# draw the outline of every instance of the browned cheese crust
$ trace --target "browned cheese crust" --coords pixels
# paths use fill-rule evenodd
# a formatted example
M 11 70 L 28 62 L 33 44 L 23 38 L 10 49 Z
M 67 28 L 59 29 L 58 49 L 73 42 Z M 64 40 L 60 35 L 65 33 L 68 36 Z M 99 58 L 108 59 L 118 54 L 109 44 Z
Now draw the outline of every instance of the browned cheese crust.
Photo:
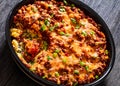
M 97 79 L 102 75 L 106 68 L 109 60 L 108 51 L 106 48 L 106 38 L 99 25 L 93 19 L 86 15 L 83 11 L 78 8 L 73 5 L 75 4 L 68 4 L 65 0 L 61 1 L 51 0 L 38 0 L 40 1 L 36 1 L 32 4 L 22 6 L 14 17 L 13 27 L 12 25 L 11 29 L 12 43 L 15 50 L 19 58 L 22 62 L 28 68 L 33 72 L 41 77 L 54 82 L 58 84 L 63 84 L 66 86 L 71 86 L 79 84 L 84 84 L 92 82 Z

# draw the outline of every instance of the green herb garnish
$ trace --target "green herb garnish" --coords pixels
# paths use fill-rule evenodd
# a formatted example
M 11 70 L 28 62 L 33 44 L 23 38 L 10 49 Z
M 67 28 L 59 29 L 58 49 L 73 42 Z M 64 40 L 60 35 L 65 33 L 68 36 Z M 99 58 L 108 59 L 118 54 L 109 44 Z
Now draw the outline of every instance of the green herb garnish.
M 82 66 L 84 66 L 86 64 L 82 61 L 81 61 L 78 63 Z
M 35 12 L 39 11 L 38 10 L 36 7 L 32 7 L 32 11 Z
M 46 26 L 50 26 L 50 21 L 47 19 L 45 19 L 44 23 Z
M 53 52 L 58 53 L 61 51 L 57 49 Z
M 93 35 L 96 33 L 93 31 L 91 31 L 90 34 Z
M 80 25 L 76 25 L 75 29 L 79 29 L 80 27 Z
M 61 35 L 65 35 L 65 33 L 61 31 L 61 32 L 58 33 Z
M 100 76 L 96 75 L 95 78 L 98 79 L 99 77 Z
M 67 61 L 66 58 L 63 58 L 62 61 L 64 63 L 68 62 Z
M 86 71 L 89 71 L 89 66 L 85 66 Z
M 82 31 L 81 33 L 83 36 L 87 36 L 87 32 L 86 31 Z
M 78 82 L 76 82 L 72 85 L 75 86 L 79 85 L 78 84 Z
M 71 7 L 75 7 L 75 5 L 73 4 L 71 4 Z
M 55 72 L 55 76 L 58 77 L 59 77 L 59 73 L 57 72 Z
M 46 29 L 46 25 L 43 24 L 41 28 L 41 31 L 45 31 Z
M 74 74 L 79 74 L 79 71 L 78 70 L 74 70 Z
M 47 60 L 51 60 L 53 59 L 49 56 L 47 56 Z
M 54 59 L 55 58 L 59 55 L 58 54 L 54 52 L 53 55 Z
M 71 18 L 72 23 L 76 24 L 77 22 L 75 18 Z
M 65 12 L 65 8 L 64 7 L 60 7 L 59 11 L 60 9 L 60 12 Z
M 47 77 L 45 75 L 41 77 L 44 79 Z
M 64 4 L 67 5 L 68 5 L 67 1 L 65 0 L 63 0 Z
M 108 50 L 105 50 L 105 54 L 108 54 L 109 53 Z
M 45 41 L 43 41 L 43 49 L 46 50 L 47 50 L 48 46 L 48 43 Z

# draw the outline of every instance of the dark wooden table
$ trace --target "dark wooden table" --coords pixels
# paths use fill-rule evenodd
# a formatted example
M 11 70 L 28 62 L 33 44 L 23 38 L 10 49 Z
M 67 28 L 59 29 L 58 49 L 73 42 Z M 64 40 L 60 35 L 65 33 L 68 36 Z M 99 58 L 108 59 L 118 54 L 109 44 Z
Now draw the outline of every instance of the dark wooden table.
M 25 75 L 17 66 L 13 60 L 10 55 L 10 51 L 9 51 L 7 43 L 6 45 L 5 36 L 5 23 L 7 16 L 10 11 L 19 0 L 0 0 L 0 86 L 40 86 L 34 82 Z M 114 39 L 116 47 L 116 58 L 114 67 L 111 72 L 107 78 L 101 85 L 102 86 L 120 86 L 120 0 L 80 0 L 87 4 L 92 8 L 102 17 L 109 27 Z

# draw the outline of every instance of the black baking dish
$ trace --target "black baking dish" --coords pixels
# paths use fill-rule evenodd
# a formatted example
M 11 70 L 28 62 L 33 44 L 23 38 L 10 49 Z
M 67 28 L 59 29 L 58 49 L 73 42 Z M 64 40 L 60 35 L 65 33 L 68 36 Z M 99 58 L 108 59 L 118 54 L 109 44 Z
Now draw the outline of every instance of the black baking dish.
M 78 0 L 69 0 L 69 2 L 74 4 L 85 12 L 85 14 L 89 15 L 94 20 L 99 24 L 101 25 L 102 30 L 106 36 L 107 40 L 107 47 L 110 53 L 110 62 L 106 70 L 102 76 L 97 80 L 91 83 L 83 85 L 84 86 L 98 85 L 99 84 L 103 81 L 110 72 L 114 64 L 115 56 L 115 47 L 113 39 L 108 27 L 101 17 L 93 10 L 90 7 Z M 50 86 L 56 86 L 58 85 L 50 81 L 43 79 L 40 77 L 32 73 L 29 69 L 24 66 L 24 65 L 19 59 L 12 46 L 11 42 L 10 29 L 13 19 L 13 17 L 16 13 L 19 8 L 24 5 L 31 3 L 33 3 L 33 0 L 24 0 L 22 1 L 18 1 L 20 2 L 16 5 L 14 7 L 10 12 L 7 19 L 6 24 L 6 30 L 5 32 L 7 41 L 10 49 L 13 56 L 12 56 L 15 62 L 22 71 L 30 78 L 34 81 L 38 83 L 40 85 L 45 86 L 43 85 Z

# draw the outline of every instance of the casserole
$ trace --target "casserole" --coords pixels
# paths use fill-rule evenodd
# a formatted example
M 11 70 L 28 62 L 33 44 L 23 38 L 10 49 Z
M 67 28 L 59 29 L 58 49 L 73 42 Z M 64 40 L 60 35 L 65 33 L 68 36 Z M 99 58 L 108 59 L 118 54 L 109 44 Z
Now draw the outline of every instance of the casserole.
M 101 28 L 103 28 L 102 31 L 106 35 L 107 43 L 107 49 L 109 50 L 110 62 L 107 68 L 108 68 L 102 76 L 97 80 L 88 84 L 84 84 L 86 85 L 90 85 L 97 84 L 104 79 L 105 76 L 109 73 L 112 66 L 113 66 L 115 55 L 114 43 L 111 35 L 109 29 L 106 28 L 108 28 L 102 19 L 91 9 L 81 2 L 79 1 L 75 1 L 69 0 L 72 2 L 70 3 L 74 3 L 78 8 L 80 5 L 80 9 L 81 9 L 88 15 L 96 21 L 94 22 L 96 22 L 101 25 Z M 9 33 L 12 23 L 13 15 L 15 15 L 17 11 L 23 4 L 32 3 L 32 2 L 27 1 L 23 1 L 21 2 L 16 6 L 18 8 L 14 8 L 12 12 L 8 18 L 8 20 L 6 24 L 7 24 L 6 27 L 6 35 L 8 42 L 8 43 L 13 54 L 15 58 L 14 58 L 16 62 L 23 71 L 27 73 L 31 78 L 32 76 L 32 79 L 38 82 L 39 82 L 40 79 L 40 82 L 51 85 L 55 84 L 55 83 L 48 81 L 37 76 L 28 70 L 19 60 L 12 46 L 11 42 L 10 31 Z M 49 83 L 46 83 L 47 82 Z

